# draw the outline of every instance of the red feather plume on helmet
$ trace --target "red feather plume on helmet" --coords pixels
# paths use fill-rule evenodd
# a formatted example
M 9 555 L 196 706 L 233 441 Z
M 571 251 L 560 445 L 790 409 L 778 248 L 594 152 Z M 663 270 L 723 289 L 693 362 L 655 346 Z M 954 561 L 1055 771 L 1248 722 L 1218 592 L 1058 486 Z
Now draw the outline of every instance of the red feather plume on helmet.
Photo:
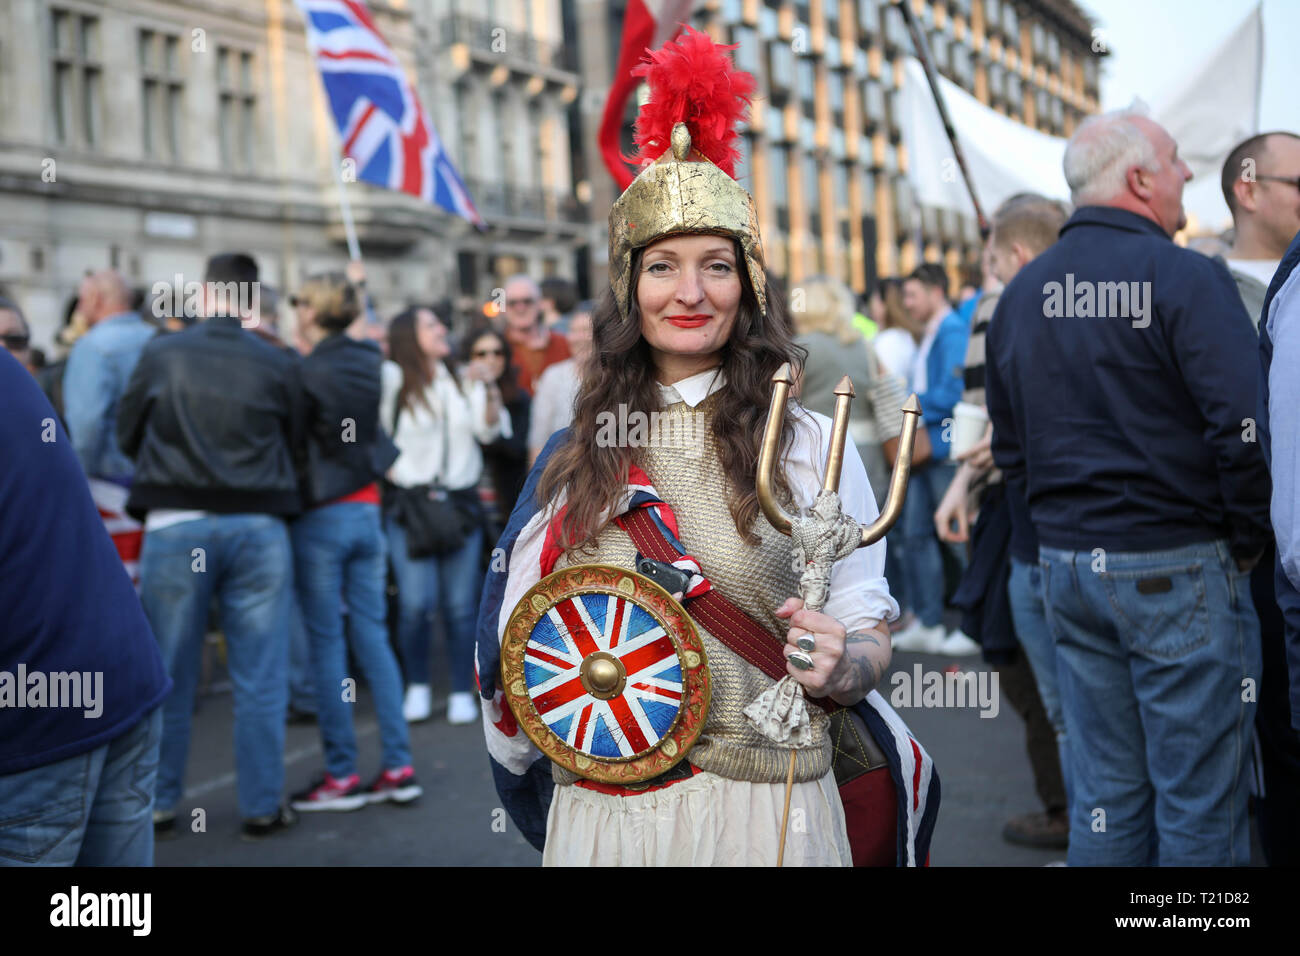
M 693 148 L 734 178 L 735 163 L 742 157 L 736 146 L 739 138 L 735 123 L 745 118 L 756 84 L 752 75 L 735 69 L 726 52 L 737 47 L 717 44 L 707 35 L 687 28 L 678 40 L 648 53 L 649 60 L 634 68 L 633 75 L 646 77 L 650 90 L 650 99 L 640 110 L 635 127 L 636 156 L 623 158 L 641 167 L 657 159 L 671 147 L 671 133 L 675 123 L 684 122 L 689 130 Z

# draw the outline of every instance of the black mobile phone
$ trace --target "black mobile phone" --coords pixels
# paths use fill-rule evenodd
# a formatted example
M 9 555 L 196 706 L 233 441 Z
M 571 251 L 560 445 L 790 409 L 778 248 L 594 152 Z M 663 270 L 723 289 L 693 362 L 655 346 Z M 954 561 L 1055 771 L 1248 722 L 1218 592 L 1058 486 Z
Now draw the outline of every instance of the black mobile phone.
M 638 555 L 636 562 L 636 570 L 652 580 L 663 588 L 671 595 L 679 593 L 684 594 L 690 582 L 690 574 L 669 564 Z

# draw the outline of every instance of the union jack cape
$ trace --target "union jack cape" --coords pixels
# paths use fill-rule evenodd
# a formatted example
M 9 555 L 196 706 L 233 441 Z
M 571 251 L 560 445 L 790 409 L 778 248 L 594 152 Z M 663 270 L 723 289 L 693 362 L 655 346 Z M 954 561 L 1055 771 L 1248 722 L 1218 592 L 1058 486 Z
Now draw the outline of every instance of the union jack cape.
M 437 133 L 397 58 L 376 27 L 364 0 L 295 0 L 305 19 L 308 45 L 318 67 L 332 118 L 339 133 L 343 154 L 355 162 L 358 180 L 413 195 L 438 205 L 480 227 L 485 225 L 460 177 L 445 152 Z
M 550 456 L 567 439 L 567 429 L 553 434 L 531 471 L 497 547 L 484 587 L 478 616 L 476 665 L 480 691 L 484 700 L 483 717 L 487 747 L 495 784 L 503 805 L 530 844 L 541 851 L 553 789 L 550 763 L 518 727 L 498 684 L 500 668 L 500 637 L 515 600 L 554 563 L 544 535 L 540 533 L 548 520 L 536 495 L 538 481 Z M 905 724 L 877 691 L 854 707 L 886 755 L 897 796 L 897 866 L 926 865 L 940 798 L 940 783 L 931 758 L 910 733 Z M 623 510 L 657 503 L 649 486 L 629 484 Z M 698 587 L 694 574 L 687 594 Z

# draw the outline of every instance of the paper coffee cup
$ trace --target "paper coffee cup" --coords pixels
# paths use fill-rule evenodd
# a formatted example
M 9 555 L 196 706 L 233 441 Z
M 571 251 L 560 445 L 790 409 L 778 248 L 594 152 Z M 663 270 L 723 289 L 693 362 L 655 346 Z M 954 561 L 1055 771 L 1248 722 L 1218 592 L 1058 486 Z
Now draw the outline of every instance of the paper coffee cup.
M 984 435 L 988 421 L 987 409 L 983 406 L 959 401 L 954 407 L 951 458 L 957 458 L 969 451 Z

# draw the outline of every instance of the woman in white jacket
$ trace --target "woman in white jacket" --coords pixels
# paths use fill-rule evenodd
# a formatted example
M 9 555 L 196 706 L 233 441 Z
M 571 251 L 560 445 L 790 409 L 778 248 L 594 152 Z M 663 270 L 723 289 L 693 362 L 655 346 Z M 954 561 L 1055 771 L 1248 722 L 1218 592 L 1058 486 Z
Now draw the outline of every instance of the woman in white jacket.
M 476 491 L 484 468 L 480 445 L 510 434 L 510 420 L 495 384 L 470 375 L 460 379 L 447 360 L 452 353 L 447 329 L 430 308 L 414 307 L 395 317 L 388 332 L 391 361 L 385 362 L 382 373 L 381 422 L 401 452 L 387 477 L 399 490 L 438 484 L 466 517 L 470 530 L 458 547 L 438 555 L 411 557 L 407 531 L 390 508 L 384 519 L 399 592 L 399 641 L 403 654 L 407 687 L 403 710 L 408 722 L 428 719 L 432 709 L 429 651 L 432 613 L 442 611 L 448 644 L 451 692 L 448 702 L 448 720 L 457 724 L 475 722 L 478 712 L 474 689 L 474 630 L 482 579 L 483 516 Z

